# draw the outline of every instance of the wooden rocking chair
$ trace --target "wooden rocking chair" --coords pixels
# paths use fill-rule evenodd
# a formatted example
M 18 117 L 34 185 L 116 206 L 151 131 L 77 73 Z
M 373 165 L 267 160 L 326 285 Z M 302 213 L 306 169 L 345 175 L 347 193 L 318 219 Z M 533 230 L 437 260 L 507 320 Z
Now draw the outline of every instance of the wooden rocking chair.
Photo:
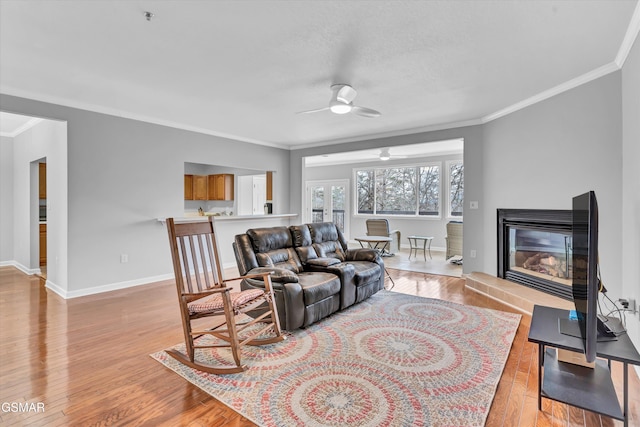
M 186 348 L 186 354 L 174 349 L 166 350 L 168 354 L 183 364 L 201 371 L 217 374 L 237 373 L 245 370 L 246 366 L 241 364 L 240 350 L 243 345 L 261 345 L 274 343 L 286 339 L 280 328 L 269 273 L 224 280 L 222 276 L 213 220 L 176 223 L 173 218 L 168 218 L 167 223 L 176 284 L 182 319 Z M 195 349 L 230 347 L 235 364 L 210 365 L 198 362 L 195 358 Z M 262 278 L 265 284 L 265 289 L 256 289 L 234 292 L 225 283 L 245 278 L 252 277 Z M 194 339 L 207 334 L 220 339 L 216 344 L 202 345 L 194 345 Z M 192 327 L 192 320 L 214 317 L 213 325 L 198 329 Z M 249 316 L 238 316 L 260 308 L 264 310 L 264 304 L 268 305 L 269 310 L 253 318 Z

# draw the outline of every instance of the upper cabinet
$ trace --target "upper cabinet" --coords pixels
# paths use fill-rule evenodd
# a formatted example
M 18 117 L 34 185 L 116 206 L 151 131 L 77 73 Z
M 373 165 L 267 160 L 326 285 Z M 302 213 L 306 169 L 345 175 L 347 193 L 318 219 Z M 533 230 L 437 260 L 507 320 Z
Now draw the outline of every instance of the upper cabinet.
M 268 201 L 272 201 L 273 199 L 273 189 L 272 191 L 273 185 L 273 172 L 271 171 L 267 171 L 266 174 L 266 200 Z
M 47 197 L 46 184 L 46 163 L 39 163 L 39 199 L 46 199 Z
M 216 174 L 208 176 L 208 200 L 215 200 L 234 201 L 234 174 Z
M 194 176 L 190 174 L 185 174 L 184 177 L 184 199 L 187 200 L 194 200 L 193 184 L 194 180 Z
M 207 176 L 203 175 L 193 175 L 193 200 L 209 200 L 207 196 L 208 196 L 207 191 Z
M 234 174 L 197 175 L 184 174 L 184 200 L 207 200 L 230 201 L 234 201 Z

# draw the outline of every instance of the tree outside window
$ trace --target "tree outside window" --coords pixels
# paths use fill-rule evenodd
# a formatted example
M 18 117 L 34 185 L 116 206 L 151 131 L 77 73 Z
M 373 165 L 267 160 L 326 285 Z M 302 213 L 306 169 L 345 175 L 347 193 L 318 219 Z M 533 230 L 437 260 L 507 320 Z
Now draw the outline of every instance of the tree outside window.
M 463 213 L 464 199 L 464 166 L 462 161 L 457 161 L 448 163 L 449 181 L 449 216 L 454 217 L 462 217 Z
M 424 216 L 440 217 L 440 210 L 441 168 L 439 164 L 427 164 L 429 165 L 410 166 L 357 170 L 355 174 L 356 178 L 357 214 Z

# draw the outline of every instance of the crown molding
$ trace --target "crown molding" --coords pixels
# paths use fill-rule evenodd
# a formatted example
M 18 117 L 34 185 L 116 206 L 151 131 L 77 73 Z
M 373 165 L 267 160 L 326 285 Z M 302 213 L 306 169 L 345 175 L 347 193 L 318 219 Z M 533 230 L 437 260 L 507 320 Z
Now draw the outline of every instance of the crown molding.
M 5 137 L 9 137 L 14 138 L 29 129 L 36 125 L 44 120 L 45 119 L 34 117 L 24 124 L 16 129 L 12 132 L 0 132 L 0 136 Z
M 188 131 L 244 142 L 288 150 L 290 147 L 286 145 L 273 143 L 221 132 L 213 131 L 209 129 L 193 126 L 135 113 L 128 111 L 106 107 L 99 105 L 75 101 L 64 98 L 40 94 L 0 85 L 0 93 L 4 94 L 67 107 L 128 119 L 135 120 Z
M 638 2 L 635 9 L 624 37 L 623 41 L 617 54 L 615 60 L 615 62 L 619 68 L 622 68 L 630 52 L 630 51 L 640 32 L 640 1 Z
M 342 138 L 293 146 L 288 149 L 292 150 L 297 150 L 346 143 L 353 142 L 373 140 L 429 132 L 473 126 L 482 124 L 481 118 L 463 121 L 438 124 L 426 126 L 404 129 L 380 133 L 375 133 L 361 136 Z
M 569 90 L 577 87 L 596 79 L 616 71 L 620 69 L 614 61 L 603 66 L 540 93 L 489 115 L 482 117 L 481 122 L 486 123 L 502 117 L 520 110 L 545 100 Z

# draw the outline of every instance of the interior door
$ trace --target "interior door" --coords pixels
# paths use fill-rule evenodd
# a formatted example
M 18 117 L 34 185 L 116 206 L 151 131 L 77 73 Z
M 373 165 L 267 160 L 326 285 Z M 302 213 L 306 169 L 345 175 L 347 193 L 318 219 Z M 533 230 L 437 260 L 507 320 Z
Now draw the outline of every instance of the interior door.
M 332 222 L 348 237 L 349 214 L 348 209 L 349 204 L 348 199 L 348 180 L 337 180 L 333 181 L 308 181 L 306 187 L 306 217 L 305 222 L 317 223 L 320 222 Z

